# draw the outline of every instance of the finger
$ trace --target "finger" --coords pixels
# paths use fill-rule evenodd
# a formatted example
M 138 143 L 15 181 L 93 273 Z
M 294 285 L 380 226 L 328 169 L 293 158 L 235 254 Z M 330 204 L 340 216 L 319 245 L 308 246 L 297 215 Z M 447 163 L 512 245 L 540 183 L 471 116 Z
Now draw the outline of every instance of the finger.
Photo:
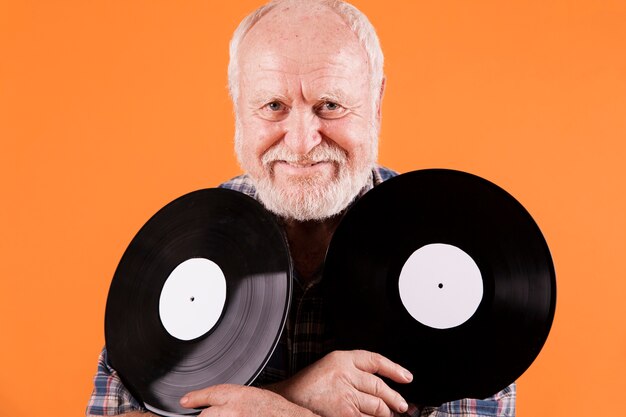
M 374 373 L 389 378 L 398 383 L 408 383 L 412 381 L 413 377 L 409 371 L 398 364 L 377 353 L 362 350 L 353 351 L 353 364 L 359 369 L 365 372 Z
M 380 400 L 390 408 L 400 413 L 404 413 L 408 409 L 408 405 L 405 399 L 397 392 L 391 388 L 380 378 L 370 373 L 362 372 L 352 383 L 357 390 L 372 397 Z
M 190 392 L 181 398 L 180 403 L 184 408 L 196 408 L 220 405 L 226 404 L 230 390 L 228 385 L 218 385 Z
M 394 415 L 393 411 L 389 407 L 381 398 L 363 392 L 359 392 L 355 394 L 355 398 L 356 404 L 360 412 L 364 415 L 370 415 L 374 417 L 393 417 Z
M 204 409 L 197 417 L 219 417 L 222 415 L 220 411 L 222 411 L 219 409 L 223 408 L 220 406 L 211 406 L 209 407 Z

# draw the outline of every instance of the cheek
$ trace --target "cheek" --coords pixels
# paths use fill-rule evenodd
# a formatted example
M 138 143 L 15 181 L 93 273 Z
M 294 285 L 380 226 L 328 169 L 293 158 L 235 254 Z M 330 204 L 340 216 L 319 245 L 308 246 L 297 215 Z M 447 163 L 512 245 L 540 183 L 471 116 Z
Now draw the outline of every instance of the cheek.
M 278 124 L 260 120 L 262 121 L 242 121 L 241 126 L 241 153 L 240 157 L 246 166 L 245 168 L 250 170 L 261 167 L 261 156 L 280 139 L 281 135 Z
M 365 121 L 359 120 L 356 122 L 353 120 L 340 119 L 329 121 L 325 126 L 325 135 L 332 141 L 346 152 L 350 161 L 353 162 L 355 158 L 365 158 L 371 147 L 371 132 L 370 127 Z

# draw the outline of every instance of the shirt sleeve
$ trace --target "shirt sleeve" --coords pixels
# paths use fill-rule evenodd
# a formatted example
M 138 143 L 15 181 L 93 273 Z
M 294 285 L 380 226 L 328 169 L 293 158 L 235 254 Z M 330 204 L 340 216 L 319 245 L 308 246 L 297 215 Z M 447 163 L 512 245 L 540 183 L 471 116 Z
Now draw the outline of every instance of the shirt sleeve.
M 108 364 L 106 348 L 104 348 L 99 357 L 97 371 L 94 377 L 94 387 L 86 409 L 86 415 L 101 415 L 106 416 L 122 414 L 133 411 L 146 411 L 124 386 L 116 371 Z
M 512 384 L 493 396 L 483 400 L 473 399 L 464 399 L 442 404 L 440 407 L 425 407 L 420 412 L 414 411 L 414 414 L 407 414 L 412 417 L 515 417 L 516 385 Z

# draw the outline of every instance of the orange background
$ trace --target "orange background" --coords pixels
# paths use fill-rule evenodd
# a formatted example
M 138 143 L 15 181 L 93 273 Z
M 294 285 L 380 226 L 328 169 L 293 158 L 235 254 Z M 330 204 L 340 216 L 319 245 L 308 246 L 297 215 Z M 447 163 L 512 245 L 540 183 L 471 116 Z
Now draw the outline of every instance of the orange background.
M 0 175 L 2 198 L 0 209 L 2 275 L 0 287 L 0 415 L 18 417 L 39 414 L 57 417 L 83 414 L 103 337 L 103 319 L 108 286 L 120 257 L 134 234 L 155 211 L 177 196 L 196 189 L 213 186 L 239 172 L 232 151 L 232 113 L 226 90 L 227 43 L 235 26 L 259 2 L 248 0 L 225 5 L 209 1 L 1 1 L 0 6 Z M 387 92 L 385 97 L 380 161 L 402 172 L 427 167 L 464 169 L 492 180 L 517 197 L 535 217 L 550 245 L 557 270 L 558 302 L 554 327 L 541 355 L 519 381 L 518 416 L 562 416 L 595 414 L 601 408 L 609 413 L 626 391 L 626 316 L 624 259 L 626 252 L 626 1 L 383 1 L 355 1 L 376 25 L 386 54 Z

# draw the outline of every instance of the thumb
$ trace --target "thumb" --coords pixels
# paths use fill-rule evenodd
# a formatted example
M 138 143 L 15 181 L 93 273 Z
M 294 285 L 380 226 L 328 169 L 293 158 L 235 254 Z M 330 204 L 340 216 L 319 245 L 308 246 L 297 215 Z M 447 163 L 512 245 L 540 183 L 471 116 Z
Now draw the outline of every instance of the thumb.
M 230 389 L 225 385 L 217 385 L 194 391 L 185 394 L 180 400 L 181 407 L 189 408 L 202 408 L 212 406 L 221 405 L 225 403 Z

